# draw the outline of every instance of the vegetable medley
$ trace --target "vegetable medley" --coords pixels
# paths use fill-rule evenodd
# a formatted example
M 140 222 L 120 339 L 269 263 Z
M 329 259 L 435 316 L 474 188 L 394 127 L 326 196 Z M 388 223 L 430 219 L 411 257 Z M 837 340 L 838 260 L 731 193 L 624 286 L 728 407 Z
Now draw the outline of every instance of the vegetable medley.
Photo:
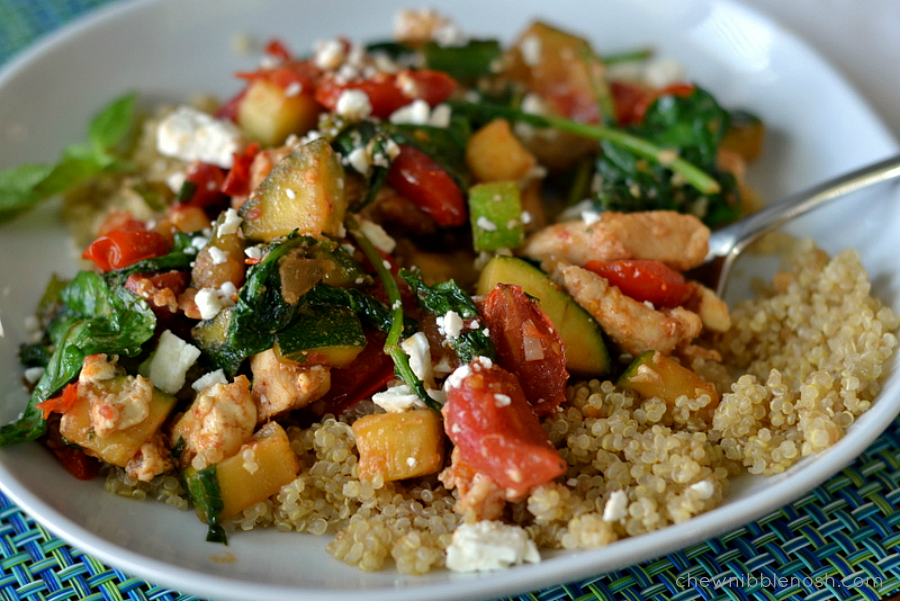
M 19 353 L 35 388 L 21 419 L 0 429 L 3 446 L 39 438 L 80 479 L 111 471 L 141 483 L 175 474 L 208 527 L 209 540 L 225 541 L 224 522 L 275 495 L 307 469 L 287 434 L 333 415 L 351 425 L 360 482 L 432 481 L 452 492 L 461 524 L 445 561 L 453 569 L 487 569 L 470 563 L 468 547 L 516 540 L 521 553 L 497 562 L 535 561 L 534 542 L 520 540 L 509 507 L 554 483 L 573 481 L 565 440 L 551 439 L 549 423 L 565 413 L 578 382 L 611 382 L 628 398 L 661 401 L 692 432 L 710 431 L 723 388 L 693 364 L 725 366 L 714 341 L 732 326 L 728 308 L 712 291 L 684 274 L 704 260 L 710 229 L 739 217 L 750 196 L 741 176 L 759 151 L 762 125 L 752 114 L 722 108 L 708 91 L 687 81 L 673 64 L 646 53 L 603 57 L 580 36 L 534 21 L 509 48 L 495 40 L 466 38 L 444 17 L 426 10 L 398 15 L 394 40 L 363 45 L 339 38 L 318 43 L 310 55 L 297 54 L 282 41 L 268 43 L 261 68 L 240 74 L 240 91 L 221 105 L 197 102 L 138 118 L 134 95 L 116 100 L 90 123 L 89 144 L 69 149 L 57 165 L 31 165 L 2 173 L 0 215 L 10 216 L 49 196 L 65 191 L 71 214 L 94 221 L 82 255 L 87 267 L 70 280 L 52 279 L 38 308 L 35 340 Z M 616 520 L 622 496 L 609 496 L 604 519 Z

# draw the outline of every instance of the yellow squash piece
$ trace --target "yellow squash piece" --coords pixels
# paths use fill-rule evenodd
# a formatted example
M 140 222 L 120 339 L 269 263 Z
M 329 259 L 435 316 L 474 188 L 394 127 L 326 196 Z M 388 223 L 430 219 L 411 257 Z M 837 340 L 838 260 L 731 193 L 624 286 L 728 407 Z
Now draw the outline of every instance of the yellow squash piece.
M 250 440 L 241 447 L 237 454 L 220 462 L 216 467 L 222 503 L 221 519 L 225 519 L 274 495 L 284 486 L 295 479 L 300 469 L 300 463 L 283 428 L 275 422 L 269 422 L 257 431 Z
M 360 457 L 357 474 L 361 480 L 370 480 L 379 473 L 386 481 L 402 480 L 438 472 L 443 464 L 444 439 L 441 418 L 436 412 L 427 409 L 402 412 L 367 415 L 357 420 L 353 426 Z
M 657 351 L 646 351 L 633 361 L 619 379 L 617 383 L 620 387 L 634 391 L 646 398 L 658 397 L 669 405 L 673 405 L 678 397 L 683 396 L 694 399 L 704 394 L 709 395 L 711 402 L 704 408 L 709 412 L 718 405 L 719 395 L 714 385 L 672 359 Z
M 151 440 L 171 412 L 175 404 L 175 397 L 154 388 L 148 417 L 140 423 L 102 438 L 96 435 L 91 424 L 89 398 L 81 395 L 66 413 L 60 425 L 60 433 L 64 439 L 83 448 L 87 454 L 119 467 L 124 467 L 143 445 Z M 102 385 L 113 395 L 128 385 L 128 376 L 117 376 Z
M 237 123 L 250 139 L 258 141 L 265 147 L 280 146 L 290 134 L 303 135 L 316 125 L 320 108 L 311 93 L 289 94 L 282 88 L 259 78 L 251 84 L 238 106 L 236 118 Z

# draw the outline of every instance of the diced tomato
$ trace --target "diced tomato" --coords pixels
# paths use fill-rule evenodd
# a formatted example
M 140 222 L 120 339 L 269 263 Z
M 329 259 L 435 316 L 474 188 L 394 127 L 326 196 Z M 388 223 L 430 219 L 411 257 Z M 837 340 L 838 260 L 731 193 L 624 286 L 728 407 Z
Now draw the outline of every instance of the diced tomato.
M 560 114 L 572 120 L 584 123 L 598 123 L 600 116 L 600 110 L 596 100 L 593 96 L 584 94 L 577 90 L 560 90 L 553 92 L 549 92 L 546 101 Z
M 655 101 L 664 96 L 672 95 L 686 97 L 693 93 L 695 89 L 693 85 L 683 83 L 675 84 L 656 90 L 624 82 L 612 82 L 611 91 L 616 108 L 617 120 L 620 125 L 631 125 L 643 122 L 647 110 Z
M 292 54 L 282 40 L 275 38 L 268 42 L 264 49 L 265 53 L 280 61 L 288 61 L 292 58 Z
M 565 353 L 562 341 L 553 324 L 536 301 L 524 293 L 520 286 L 499 284 L 486 298 L 481 307 L 481 313 L 490 332 L 490 337 L 495 347 L 499 364 L 517 376 L 526 397 L 538 415 L 544 415 L 554 412 L 559 405 L 565 401 L 568 376 Z
M 456 90 L 457 82 L 447 74 L 438 71 L 424 70 L 407 70 L 396 74 L 380 73 L 369 79 L 349 82 L 339 82 L 333 77 L 325 77 L 319 82 L 315 94 L 316 100 L 330 110 L 334 111 L 341 95 L 348 90 L 360 90 L 368 96 L 372 111 L 372 116 L 384 119 L 388 118 L 393 112 L 416 99 L 423 99 L 432 107 L 447 99 Z
M 258 142 L 252 142 L 243 149 L 242 153 L 235 153 L 233 166 L 226 176 L 221 188 L 222 192 L 230 196 L 243 196 L 250 193 L 250 171 L 253 161 L 261 149 Z
M 410 145 L 401 145 L 399 154 L 393 161 L 387 175 L 387 181 L 398 192 L 410 200 L 442 226 L 458 226 L 464 224 L 467 216 L 465 199 L 458 185 L 448 173 L 435 161 L 425 153 Z
M 49 417 L 51 413 L 57 413 L 64 414 L 72 407 L 77 400 L 77 383 L 71 383 L 66 385 L 58 396 L 50 398 L 37 404 L 36 407 L 43 411 L 43 415 L 45 420 Z
M 276 86 L 285 89 L 298 84 L 302 92 L 312 92 L 315 88 L 318 81 L 322 76 L 322 71 L 311 61 L 298 61 L 290 60 L 273 67 L 260 69 L 252 72 L 240 72 L 237 76 L 250 82 L 259 79 L 263 79 Z
M 117 230 L 122 231 L 147 231 L 146 222 L 135 218 L 128 211 L 113 210 L 105 218 L 98 228 L 98 235 L 103 235 Z
M 393 360 L 383 352 L 385 335 L 379 332 L 367 333 L 367 345 L 347 368 L 331 368 L 331 387 L 323 400 L 328 412 L 339 415 L 360 401 L 370 397 L 395 377 Z
M 661 262 L 650 260 L 622 260 L 613 262 L 589 261 L 585 268 L 605 278 L 628 296 L 643 302 L 648 301 L 659 307 L 673 307 L 683 305 L 693 293 L 694 286 L 691 282 L 686 282 L 682 274 L 670 268 Z
M 88 456 L 81 448 L 67 443 L 60 434 L 58 417 L 51 416 L 48 425 L 47 434 L 39 441 L 53 453 L 64 468 L 80 480 L 90 480 L 98 475 L 102 464 L 98 459 Z
M 447 435 L 456 446 L 464 462 L 489 477 L 502 487 L 521 493 L 548 482 L 566 472 L 566 463 L 550 441 L 537 416 L 528 402 L 515 375 L 497 365 L 487 366 L 478 359 L 468 364 L 468 373 L 447 386 L 447 400 L 442 410 Z
M 200 162 L 195 162 L 189 166 L 184 182 L 189 182 L 195 186 L 189 198 L 179 199 L 179 203 L 196 207 L 216 213 L 228 200 L 222 190 L 226 177 L 225 171 L 216 165 Z
M 83 259 L 91 260 L 104 271 L 108 271 L 122 269 L 143 260 L 168 254 L 171 244 L 159 233 L 147 231 L 128 231 L 116 230 L 100 236 L 88 246 L 82 255 Z

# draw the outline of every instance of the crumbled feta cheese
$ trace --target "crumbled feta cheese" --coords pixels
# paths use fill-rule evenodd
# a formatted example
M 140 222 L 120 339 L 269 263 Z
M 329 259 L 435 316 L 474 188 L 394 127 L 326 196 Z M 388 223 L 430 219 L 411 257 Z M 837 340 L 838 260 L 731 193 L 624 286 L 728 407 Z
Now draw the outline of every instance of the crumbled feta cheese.
M 213 264 L 216 265 L 224 263 L 228 260 L 228 254 L 220 248 L 213 246 L 207 247 L 207 251 Z
M 165 179 L 166 183 L 170 190 L 176 193 L 180 191 L 183 186 L 186 179 L 186 173 L 182 171 L 178 171 L 168 175 Z
M 335 70 L 341 66 L 345 59 L 345 46 L 340 40 L 334 39 L 316 42 L 314 62 L 317 66 L 324 70 Z
M 335 108 L 335 113 L 350 120 L 356 121 L 361 120 L 369 116 L 373 110 L 368 95 L 364 92 L 359 90 L 349 89 L 342 92 L 337 101 Z
M 507 395 L 499 393 L 494 393 L 495 405 L 498 407 L 503 407 L 511 405 L 511 397 Z
M 214 371 L 209 372 L 198 378 L 191 385 L 192 389 L 199 393 L 210 386 L 216 384 L 227 385 L 228 381 L 224 374 L 224 372 L 221 368 Z
M 285 89 L 284 87 L 284 93 L 286 97 L 291 97 L 300 95 L 303 91 L 303 85 L 298 81 L 294 81 L 289 84 Z
M 220 288 L 203 288 L 197 291 L 194 301 L 198 308 L 202 319 L 206 320 L 214 318 L 222 309 L 235 305 L 234 297 L 236 294 L 236 288 L 232 283 L 227 282 Z
M 205 247 L 208 243 L 209 239 L 203 236 L 196 236 L 191 239 L 190 243 L 193 248 L 199 250 Z
M 185 382 L 185 377 L 188 370 L 200 356 L 200 350 L 175 335 L 167 329 L 161 335 L 157 346 L 150 358 L 139 367 L 139 373 L 153 382 L 154 386 L 169 394 L 174 394 L 182 388 Z
M 406 383 L 391 387 L 382 392 L 377 393 L 372 396 L 372 401 L 389 413 L 398 413 L 417 408 L 423 408 L 425 405 L 419 397 Z
M 431 113 L 430 105 L 424 100 L 418 99 L 396 110 L 390 115 L 389 119 L 392 123 L 399 124 L 405 124 L 424 125 L 429 124 Z
M 34 384 L 39 381 L 44 374 L 45 368 L 39 366 L 35 367 L 32 367 L 25 369 L 24 374 L 25 379 L 31 384 Z
M 417 459 L 416 458 L 411 456 L 406 459 L 406 462 L 409 467 L 413 468 L 415 467 L 417 463 Z
M 523 98 L 520 107 L 522 111 L 530 114 L 543 115 L 547 113 L 547 106 L 541 97 L 534 93 L 527 93 Z
M 627 516 L 628 499 L 626 493 L 620 490 L 612 492 L 605 505 L 602 518 L 605 521 L 617 521 Z
M 433 381 L 433 368 L 430 351 L 430 345 L 427 336 L 422 332 L 416 332 L 415 334 L 402 341 L 400 345 L 402 349 L 409 357 L 409 361 L 410 367 L 415 375 L 421 380 L 427 384 Z
M 218 228 L 218 234 L 219 236 L 236 234 L 243 220 L 233 208 L 228 208 L 225 213 L 223 221 Z
M 449 125 L 452 114 L 452 110 L 450 106 L 446 104 L 440 104 L 432 109 L 428 124 L 434 127 L 447 128 Z
M 460 366 L 450 374 L 444 383 L 444 389 L 447 390 L 459 387 L 464 379 L 465 379 L 474 372 L 480 371 L 482 369 L 488 369 L 492 367 L 493 363 L 491 359 L 483 356 L 479 356 L 474 359 L 468 364 L 464 364 Z
M 241 453 L 243 469 L 252 475 L 259 469 L 259 465 L 256 460 L 255 448 L 245 448 Z
M 240 150 L 242 138 L 240 130 L 231 122 L 218 119 L 191 107 L 181 106 L 161 120 L 158 127 L 156 143 L 157 149 L 161 154 L 187 162 L 200 161 L 213 164 L 225 168 L 230 168 L 233 164 L 233 155 Z
M 519 47 L 523 60 L 527 66 L 532 67 L 537 66 L 540 61 L 542 48 L 541 39 L 535 35 L 530 35 L 521 40 Z
M 464 323 L 460 315 L 456 312 L 451 310 L 446 313 L 442 316 L 438 316 L 436 320 L 439 330 L 443 335 L 449 338 L 457 338 L 463 330 Z
M 372 243 L 377 249 L 388 254 L 392 253 L 396 246 L 396 241 L 378 224 L 374 222 L 366 220 L 360 220 L 360 230 Z
M 597 222 L 601 219 L 600 215 L 597 211 L 591 210 L 586 210 L 581 213 L 582 220 L 584 221 L 585 225 L 589 226 Z
M 498 521 L 483 520 L 472 524 L 461 524 L 454 532 L 452 541 L 447 550 L 446 564 L 449 569 L 459 572 L 488 571 L 502 569 L 525 562 L 538 563 L 541 559 L 535 543 L 529 537 L 527 532 L 520 527 L 506 524 Z
M 643 81 L 652 88 L 657 89 L 661 89 L 685 80 L 685 74 L 682 65 L 674 59 L 666 57 L 658 57 L 648 60 L 644 66 Z
M 254 261 L 258 261 L 262 259 L 263 255 L 262 249 L 258 246 L 252 246 L 244 249 L 244 253 L 247 258 Z
M 371 158 L 365 147 L 355 147 L 348 155 L 346 160 L 353 168 L 355 170 L 364 176 L 368 175 L 371 169 L 372 163 Z

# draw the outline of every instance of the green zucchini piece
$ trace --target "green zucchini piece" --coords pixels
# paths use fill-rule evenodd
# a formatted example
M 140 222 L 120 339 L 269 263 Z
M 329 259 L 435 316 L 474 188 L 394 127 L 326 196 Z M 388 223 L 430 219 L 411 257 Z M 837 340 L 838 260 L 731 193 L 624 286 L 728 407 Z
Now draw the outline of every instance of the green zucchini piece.
M 339 237 L 347 207 L 344 185 L 344 171 L 339 157 L 325 139 L 318 139 L 298 147 L 275 165 L 270 173 L 242 206 L 238 214 L 243 218 L 242 230 L 246 240 L 267 242 L 295 231 L 316 236 L 322 234 Z
M 597 377 L 609 374 L 610 360 L 602 331 L 598 323 L 564 290 L 540 269 L 521 259 L 508 256 L 495 256 L 488 262 L 480 276 L 477 288 L 478 295 L 487 295 L 499 283 L 520 285 L 523 291 L 539 300 L 542 308 L 556 328 L 564 344 L 568 371 L 574 375 L 582 377 Z
M 334 367 L 344 367 L 354 360 L 366 345 L 366 338 L 359 317 L 351 310 L 341 306 L 303 306 L 297 313 L 289 326 L 276 334 L 275 352 L 281 358 L 304 364 L 319 364 Z
M 186 489 L 199 515 L 209 525 L 206 539 L 209 542 L 219 542 L 227 544 L 227 538 L 224 530 L 220 524 L 224 504 L 222 500 L 216 465 L 212 465 L 199 471 L 193 468 L 188 468 L 182 472 L 182 478 Z
M 473 244 L 476 251 L 490 251 L 506 248 L 512 249 L 521 245 L 524 239 L 524 228 L 521 217 L 522 207 L 519 186 L 511 180 L 478 184 L 469 188 L 469 204 L 471 225 L 473 234 Z

